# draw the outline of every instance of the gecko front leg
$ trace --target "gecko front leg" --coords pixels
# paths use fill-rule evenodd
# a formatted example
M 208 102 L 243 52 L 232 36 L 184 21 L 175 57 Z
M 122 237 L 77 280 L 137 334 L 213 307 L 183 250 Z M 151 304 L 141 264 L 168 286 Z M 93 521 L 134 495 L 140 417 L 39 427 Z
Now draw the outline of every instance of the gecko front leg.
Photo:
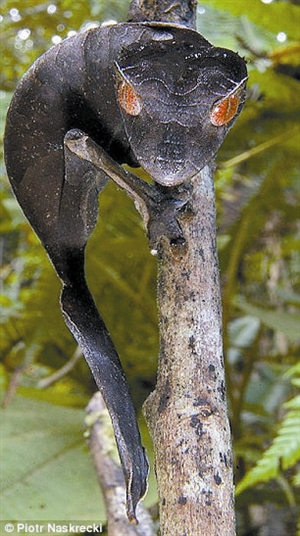
M 127 193 L 133 200 L 136 208 L 141 215 L 148 235 L 150 248 L 153 253 L 157 251 L 160 240 L 164 237 L 174 246 L 183 246 L 186 242 L 178 219 L 181 213 L 188 205 L 190 193 L 190 184 L 187 182 L 181 185 L 174 187 L 165 187 L 157 183 L 150 184 L 140 179 L 131 172 L 126 170 L 112 159 L 93 139 L 83 132 L 77 129 L 73 129 L 66 134 L 64 143 L 69 152 L 74 154 L 80 159 L 90 162 L 96 169 L 100 170 Z

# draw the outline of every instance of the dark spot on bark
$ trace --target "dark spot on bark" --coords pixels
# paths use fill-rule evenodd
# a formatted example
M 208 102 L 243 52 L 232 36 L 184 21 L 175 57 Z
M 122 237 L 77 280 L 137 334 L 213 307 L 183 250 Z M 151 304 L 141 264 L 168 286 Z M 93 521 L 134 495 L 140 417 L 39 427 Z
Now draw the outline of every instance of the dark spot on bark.
M 160 398 L 158 409 L 158 413 L 162 413 L 163 412 L 167 409 L 168 403 L 171 393 L 171 389 L 169 381 L 167 380 L 165 387 L 165 389 Z
M 166 316 L 161 316 L 160 320 L 161 324 L 166 325 L 168 322 L 168 317 Z
M 178 500 L 179 505 L 180 504 L 184 504 L 183 505 L 187 503 L 187 498 L 184 496 L 180 496 Z
M 184 301 L 187 303 L 188 302 L 196 302 L 198 299 L 197 293 L 195 291 L 191 291 L 187 293 L 186 293 L 184 297 Z
M 196 346 L 196 339 L 192 334 L 189 338 L 189 342 L 188 345 L 193 355 L 197 355 Z
M 202 437 L 202 435 L 206 432 L 203 432 L 203 425 L 198 417 L 198 414 L 191 416 L 190 426 L 195 429 L 195 432 L 198 437 Z
M 218 473 L 214 474 L 214 479 L 217 485 L 220 485 L 222 482 L 222 480 Z
M 180 292 L 181 292 L 182 285 L 180 283 L 176 283 L 175 285 L 175 289 L 177 294 Z
M 226 455 L 221 452 L 219 452 L 220 461 L 226 465 L 227 467 L 227 460 Z
M 211 378 L 215 381 L 216 381 L 218 376 L 216 372 L 215 366 L 211 364 L 210 364 L 208 368 L 208 371 Z
M 185 269 L 183 270 L 182 270 L 181 274 L 184 279 L 185 277 L 188 281 L 190 277 L 190 271 Z
M 211 490 L 207 490 L 203 489 L 201 492 L 201 494 L 206 496 L 205 501 L 205 505 L 210 506 L 211 506 L 212 502 L 211 498 L 212 494 L 213 494 Z
M 199 254 L 203 262 L 204 260 L 205 262 L 205 257 L 203 248 L 200 247 L 198 251 L 199 251 Z
M 207 405 L 208 403 L 207 399 L 205 398 L 197 397 L 192 405 L 196 407 L 199 406 Z
M 202 494 L 206 496 L 205 503 L 206 504 L 204 505 L 211 506 L 212 502 L 211 497 L 213 495 L 212 491 L 208 490 L 209 491 L 205 490 L 202 490 Z
M 225 453 L 220 452 L 219 455 L 221 463 L 224 463 L 225 467 L 232 467 L 232 461 L 231 456 L 227 456 Z
M 201 408 L 200 413 L 202 417 L 206 418 L 208 417 L 214 413 L 214 410 L 210 407 L 212 406 L 209 406 Z
M 204 418 L 208 417 L 214 413 L 214 409 L 211 406 L 209 402 L 206 398 L 197 397 L 194 402 L 193 405 L 195 407 L 200 407 L 200 415 L 204 417 Z
M 164 497 L 162 500 L 162 505 L 164 506 L 166 503 L 166 501 Z
M 225 401 L 226 395 L 226 390 L 225 385 L 223 381 L 221 381 L 220 385 L 217 389 L 217 390 L 221 395 L 222 402 L 223 401 Z

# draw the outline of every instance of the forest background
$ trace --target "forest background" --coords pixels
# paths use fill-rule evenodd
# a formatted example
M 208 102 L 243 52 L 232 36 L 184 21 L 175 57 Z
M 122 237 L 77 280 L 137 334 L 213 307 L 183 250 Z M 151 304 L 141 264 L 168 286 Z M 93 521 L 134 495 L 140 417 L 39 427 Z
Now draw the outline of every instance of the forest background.
M 200 0 L 198 8 L 198 31 L 215 45 L 231 48 L 247 59 L 249 72 L 248 97 L 244 111 L 219 152 L 215 179 L 218 214 L 218 241 L 224 314 L 224 342 L 230 411 L 235 453 L 234 469 L 237 486 L 237 519 L 239 536 L 293 536 L 300 533 L 297 517 L 300 477 L 300 367 L 298 359 L 299 343 L 300 264 L 299 239 L 299 148 L 300 2 L 263 0 Z M 105 523 L 105 514 L 84 433 L 84 409 L 95 388 L 88 369 L 62 319 L 59 307 L 60 284 L 38 240 L 28 224 L 11 192 L 2 158 L 0 171 L 1 233 L 1 396 L 2 519 L 51 520 L 99 520 Z M 158 348 L 156 297 L 156 261 L 150 254 L 142 223 L 129 198 L 110 183 L 100 198 L 100 215 L 97 227 L 88 245 L 87 268 L 89 285 L 121 355 L 150 459 L 152 447 L 141 413 L 142 403 L 155 385 Z M 0 16 L 2 68 L 0 78 L 1 134 L 4 129 L 6 110 L 19 78 L 40 54 L 66 37 L 106 21 L 125 21 L 128 8 L 128 0 L 60 0 L 40 2 L 33 0 L 2 0 Z M 71 361 L 75 366 L 53 383 L 47 378 Z M 156 500 L 153 470 L 146 505 L 154 507 Z

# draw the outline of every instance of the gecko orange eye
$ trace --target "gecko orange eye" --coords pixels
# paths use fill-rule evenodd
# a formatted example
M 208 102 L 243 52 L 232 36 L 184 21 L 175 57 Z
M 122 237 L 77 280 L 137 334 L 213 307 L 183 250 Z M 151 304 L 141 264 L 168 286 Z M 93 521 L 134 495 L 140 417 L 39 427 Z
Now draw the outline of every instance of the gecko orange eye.
M 135 116 L 139 115 L 141 111 L 142 107 L 142 102 L 141 98 L 137 92 L 129 82 L 123 79 L 118 86 L 118 101 L 120 106 L 127 114 Z
M 240 91 L 238 91 L 225 98 L 219 102 L 213 107 L 210 115 L 210 119 L 211 123 L 215 126 L 222 126 L 227 124 L 236 115 L 240 102 Z

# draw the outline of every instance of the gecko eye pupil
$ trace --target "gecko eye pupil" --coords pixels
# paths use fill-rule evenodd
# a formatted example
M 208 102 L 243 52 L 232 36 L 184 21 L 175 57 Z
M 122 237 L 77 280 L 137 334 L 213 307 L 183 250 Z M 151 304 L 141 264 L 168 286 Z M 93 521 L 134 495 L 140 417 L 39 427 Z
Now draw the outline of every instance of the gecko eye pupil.
M 140 96 L 131 84 L 127 80 L 122 80 L 119 85 L 117 94 L 118 102 L 121 108 L 129 115 L 136 116 L 140 114 L 142 107 L 142 101 Z
M 221 126 L 225 125 L 233 119 L 237 112 L 240 102 L 240 91 L 236 91 L 238 92 L 232 94 L 218 102 L 211 110 L 210 119 L 211 123 L 215 126 Z

